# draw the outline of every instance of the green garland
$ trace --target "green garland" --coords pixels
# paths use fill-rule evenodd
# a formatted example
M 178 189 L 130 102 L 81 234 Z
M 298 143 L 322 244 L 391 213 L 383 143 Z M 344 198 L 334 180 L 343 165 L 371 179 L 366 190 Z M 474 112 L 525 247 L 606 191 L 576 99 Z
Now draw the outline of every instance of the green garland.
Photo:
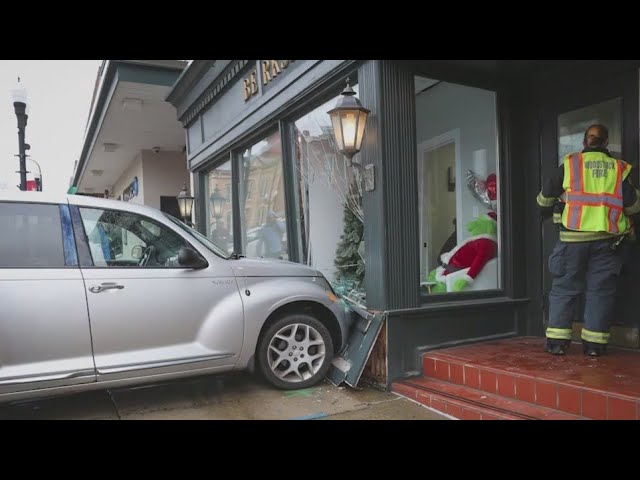
M 333 283 L 334 290 L 339 294 L 353 299 L 361 303 L 365 300 L 364 284 L 365 264 L 359 252 L 360 245 L 362 241 L 364 232 L 364 227 L 363 223 L 346 204 L 344 207 L 344 232 L 341 236 L 340 241 L 337 247 L 334 262 L 337 269 L 336 274 L 336 279 Z

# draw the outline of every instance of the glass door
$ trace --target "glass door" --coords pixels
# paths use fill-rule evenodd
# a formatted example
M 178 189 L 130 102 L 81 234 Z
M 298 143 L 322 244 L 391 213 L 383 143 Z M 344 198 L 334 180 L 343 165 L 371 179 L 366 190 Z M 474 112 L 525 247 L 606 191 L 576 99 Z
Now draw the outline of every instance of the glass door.
M 566 82 L 557 85 L 550 94 L 543 107 L 541 131 L 541 182 L 553 174 L 562 163 L 565 155 L 569 153 L 582 150 L 582 142 L 585 130 L 591 125 L 597 123 L 605 125 L 609 131 L 609 149 L 613 157 L 622 159 L 634 165 L 632 180 L 637 182 L 638 167 L 638 72 L 636 69 L 614 74 L 582 75 L 578 72 L 572 72 L 573 78 L 581 78 L 580 82 Z M 631 258 L 623 274 L 619 291 L 619 310 L 612 324 L 638 324 L 636 304 L 625 297 L 631 284 L 635 285 L 635 296 L 640 289 L 640 273 L 631 272 L 633 262 L 639 263 Z M 558 229 L 550 219 L 542 223 L 544 322 L 546 327 L 548 316 L 548 307 L 547 296 L 551 286 L 552 278 L 548 270 L 547 260 L 558 238 Z M 575 321 L 581 323 L 583 300 L 577 299 L 578 307 Z

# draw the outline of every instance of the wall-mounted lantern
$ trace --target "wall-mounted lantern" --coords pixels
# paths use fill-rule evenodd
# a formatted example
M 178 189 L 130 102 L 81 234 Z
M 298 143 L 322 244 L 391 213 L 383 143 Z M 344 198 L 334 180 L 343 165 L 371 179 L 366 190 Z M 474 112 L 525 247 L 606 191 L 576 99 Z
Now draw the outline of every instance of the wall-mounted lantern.
M 178 193 L 177 199 L 181 217 L 183 218 L 184 222 L 191 226 L 193 226 L 191 221 L 192 213 L 195 197 L 188 194 L 186 183 L 185 183 L 182 190 Z
M 374 174 L 374 165 L 363 166 L 359 161 L 352 159 L 360 151 L 365 131 L 367 117 L 370 111 L 362 106 L 354 91 L 351 87 L 347 77 L 345 89 L 341 93 L 341 97 L 334 108 L 328 112 L 332 122 L 332 126 L 338 149 L 347 159 L 347 166 L 351 166 L 358 169 L 365 179 L 365 191 L 373 191 L 375 187 Z

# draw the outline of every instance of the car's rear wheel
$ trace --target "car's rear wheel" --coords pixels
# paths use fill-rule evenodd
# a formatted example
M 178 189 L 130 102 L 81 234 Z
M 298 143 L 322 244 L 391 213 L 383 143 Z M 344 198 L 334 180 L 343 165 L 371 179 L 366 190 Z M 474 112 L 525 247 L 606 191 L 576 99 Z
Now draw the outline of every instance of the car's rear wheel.
M 269 326 L 261 337 L 257 351 L 258 364 L 260 371 L 267 381 L 278 388 L 287 390 L 308 388 L 323 379 L 326 374 L 332 360 L 334 348 L 331 336 L 326 326 L 312 315 L 299 313 L 294 313 L 283 316 Z

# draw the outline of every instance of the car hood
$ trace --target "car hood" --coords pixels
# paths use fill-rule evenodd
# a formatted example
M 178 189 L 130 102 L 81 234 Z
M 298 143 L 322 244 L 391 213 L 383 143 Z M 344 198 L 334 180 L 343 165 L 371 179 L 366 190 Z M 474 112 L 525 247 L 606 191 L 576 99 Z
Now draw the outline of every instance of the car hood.
M 318 270 L 304 265 L 288 261 L 256 258 L 243 258 L 235 260 L 230 260 L 232 268 L 236 276 L 255 277 L 272 277 L 276 276 L 289 277 L 317 277 L 322 275 Z

